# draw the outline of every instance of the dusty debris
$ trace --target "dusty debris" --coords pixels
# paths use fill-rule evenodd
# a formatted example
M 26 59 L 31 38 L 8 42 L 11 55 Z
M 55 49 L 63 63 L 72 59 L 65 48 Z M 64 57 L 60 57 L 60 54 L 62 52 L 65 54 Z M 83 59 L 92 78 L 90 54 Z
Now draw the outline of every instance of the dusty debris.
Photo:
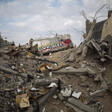
M 80 112 L 112 112 L 111 100 L 112 94 L 111 96 L 112 90 L 112 74 L 111 76 L 112 70 L 112 53 L 111 48 L 112 50 L 111 36 L 107 35 L 110 31 L 106 32 L 109 26 L 105 24 L 110 21 L 111 17 L 110 18 L 102 22 L 98 23 L 94 19 L 91 23 L 88 19 L 86 22 L 86 27 L 87 32 L 84 40 L 77 48 L 72 44 L 71 40 L 68 35 L 56 35 L 56 37 L 52 39 L 45 39 L 35 40 L 31 39 L 29 44 L 16 46 L 3 45 L 0 41 L 0 63 L 1 61 L 0 68 L 0 111 L 3 112 L 21 112 L 19 111 L 26 112 L 58 112 L 56 111 L 65 112 L 75 112 L 73 111 Z M 100 24 L 103 28 L 99 29 Z M 98 38 L 95 32 L 98 32 Z M 42 41 L 42 45 L 38 44 Z M 95 28 L 98 27 L 99 31 Z M 107 37 L 104 37 L 105 34 Z
M 20 107 L 21 108 L 25 108 L 30 106 L 29 100 L 29 96 L 27 94 L 23 94 L 21 95 L 17 95 L 16 98 L 16 102 Z
M 36 45 L 36 48 L 38 45 L 38 51 L 43 54 L 53 53 L 52 52 L 63 50 L 66 49 L 73 47 L 73 45 L 69 34 L 59 35 L 56 34 L 56 36 L 52 38 L 48 38 L 35 40 L 32 39 L 31 38 L 29 43 L 33 49 Z
M 69 97 L 68 102 L 74 106 L 75 106 L 82 110 L 86 112 L 96 112 L 94 109 L 87 105 L 86 105 L 83 103 L 79 101 L 74 98 L 70 98 Z
M 17 75 L 19 73 L 16 71 L 12 70 L 12 69 L 1 66 L 0 65 L 0 70 L 6 73 L 9 73 Z
M 72 90 L 72 88 L 68 86 L 67 88 L 66 86 L 64 87 L 63 88 L 60 92 L 61 92 L 62 96 L 67 97 L 71 96 Z
M 77 92 L 73 91 L 72 96 L 78 99 L 80 97 L 82 93 L 83 92 Z
M 85 76 L 80 76 L 81 82 L 86 82 L 87 81 L 87 77 Z
M 104 81 L 102 81 L 101 84 L 101 88 L 107 90 L 108 88 L 108 86 L 106 82 Z
M 64 101 L 64 104 L 68 107 L 74 108 L 73 109 L 74 111 L 79 112 L 85 112 L 81 110 L 75 106 L 73 106 L 73 105 L 69 103 Z
M 98 95 L 103 93 L 106 92 L 106 89 L 101 89 L 96 91 L 92 93 L 90 93 L 91 98 L 92 97 L 94 97 L 98 96 Z
M 99 73 L 99 75 L 98 73 L 94 79 L 94 81 L 103 81 L 102 73 Z
M 57 87 L 57 84 L 56 83 L 52 83 L 47 87 Z
M 40 107 L 44 105 L 47 101 L 48 99 L 49 101 L 49 98 L 53 96 L 55 93 L 57 89 L 58 88 L 55 87 L 51 88 L 49 92 L 41 99 L 40 98 L 39 105 Z
M 55 78 L 45 78 L 41 79 L 36 79 L 35 81 L 35 85 L 34 83 L 35 87 L 48 85 L 48 86 L 52 83 L 58 84 L 59 79 Z
M 58 63 L 54 61 L 49 61 L 51 60 L 44 59 L 37 57 L 36 56 L 36 60 L 46 62 L 52 63 L 58 65 Z
M 67 74 L 80 75 L 88 75 L 86 74 L 94 75 L 95 73 L 95 71 L 91 70 L 92 69 L 88 67 L 86 68 L 80 68 L 76 69 L 76 68 L 69 67 L 69 69 L 65 69 L 65 68 L 55 71 L 52 72 L 55 74 Z
M 68 58 L 65 60 L 68 62 L 73 62 L 75 59 L 75 51 L 74 50 L 76 49 L 73 49 L 70 54 Z

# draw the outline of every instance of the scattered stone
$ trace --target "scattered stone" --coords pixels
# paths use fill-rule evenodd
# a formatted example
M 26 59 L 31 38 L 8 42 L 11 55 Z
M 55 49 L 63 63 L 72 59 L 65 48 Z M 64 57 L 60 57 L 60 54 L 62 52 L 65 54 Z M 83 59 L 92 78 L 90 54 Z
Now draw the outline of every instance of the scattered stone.
M 56 99 L 57 99 L 57 95 L 54 95 L 53 98 Z
M 94 79 L 94 81 L 98 81 L 97 82 L 99 81 L 103 81 L 102 73 L 99 73 L 99 75 L 98 73 Z
M 104 94 L 106 91 L 105 89 L 101 89 L 96 91 L 92 93 L 90 93 L 91 98 L 92 97 L 96 97 L 96 96 Z
M 79 99 L 80 95 L 81 97 L 82 92 L 77 92 L 73 91 L 72 96 L 78 99 Z
M 102 81 L 101 84 L 101 89 L 106 89 L 104 90 L 108 89 L 108 86 L 106 82 L 104 81 Z
M 61 69 L 56 71 L 53 71 L 54 74 L 73 74 L 78 75 L 76 74 L 81 75 L 88 75 L 86 74 L 94 75 L 95 73 L 96 72 L 89 68 L 78 68 L 78 69 L 70 67 L 70 68 L 66 70 L 66 68 Z
M 87 105 L 86 105 L 80 101 L 79 101 L 74 98 L 70 98 L 69 97 L 68 102 L 74 106 L 75 106 L 80 109 L 86 112 L 96 112 L 94 109 Z
M 60 93 L 59 92 L 58 97 L 60 100 L 64 100 L 64 96 Z
M 81 110 L 75 106 L 69 103 L 64 101 L 64 104 L 68 107 L 69 107 L 73 108 L 75 112 L 85 112 Z
M 81 68 L 86 68 L 87 64 L 81 64 Z
M 88 47 L 89 46 L 84 46 L 83 50 L 82 51 L 82 59 L 85 59 L 87 55 Z
M 69 97 L 71 95 L 72 91 L 71 87 L 66 87 L 68 86 L 65 87 L 60 91 L 63 96 L 65 97 Z
M 60 112 L 65 112 L 62 110 L 60 110 Z
M 12 70 L 12 69 L 1 66 L 0 65 L 0 70 L 6 73 L 14 74 L 17 75 L 19 73 L 16 71 Z
M 87 81 L 87 77 L 85 76 L 80 76 L 81 82 L 83 82 L 83 83 Z
M 75 59 L 74 52 L 72 51 L 69 56 L 68 59 L 65 60 L 68 62 L 73 62 Z
M 10 56 L 6 55 L 3 55 L 4 59 L 9 60 L 10 60 Z
M 102 61 L 100 62 L 104 62 L 108 59 L 103 58 L 99 59 Z

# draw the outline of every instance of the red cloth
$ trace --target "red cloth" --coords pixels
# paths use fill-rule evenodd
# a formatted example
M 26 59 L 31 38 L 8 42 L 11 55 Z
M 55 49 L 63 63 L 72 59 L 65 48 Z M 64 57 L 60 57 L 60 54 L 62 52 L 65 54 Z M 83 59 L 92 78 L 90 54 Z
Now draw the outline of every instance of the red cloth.
M 66 39 L 65 41 L 64 39 L 64 43 L 68 44 L 68 46 L 71 42 L 71 40 L 70 39 Z

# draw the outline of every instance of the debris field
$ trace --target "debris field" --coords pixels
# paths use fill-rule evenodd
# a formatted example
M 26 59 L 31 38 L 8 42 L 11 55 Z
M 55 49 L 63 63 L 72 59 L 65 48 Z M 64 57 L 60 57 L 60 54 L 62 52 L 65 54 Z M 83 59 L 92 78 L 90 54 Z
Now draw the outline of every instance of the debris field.
M 30 44 L 30 48 L 25 48 L 20 45 L 18 46 L 13 45 L 9 45 L 5 46 L 0 43 L 2 47 L 0 47 L 0 112 L 112 112 L 112 59 L 111 54 L 112 54 L 111 50 L 112 42 L 111 44 L 107 41 L 103 41 L 99 43 L 91 36 L 94 34 L 94 28 L 97 23 L 93 21 L 89 32 L 84 40 L 78 47 L 74 46 L 69 46 L 63 49 L 57 50 L 54 52 L 52 50 L 45 54 L 38 50 L 38 45 L 32 46 Z M 62 44 L 64 41 L 66 46 L 67 44 L 65 41 L 61 40 Z M 112 15 L 111 17 L 108 19 L 112 19 Z

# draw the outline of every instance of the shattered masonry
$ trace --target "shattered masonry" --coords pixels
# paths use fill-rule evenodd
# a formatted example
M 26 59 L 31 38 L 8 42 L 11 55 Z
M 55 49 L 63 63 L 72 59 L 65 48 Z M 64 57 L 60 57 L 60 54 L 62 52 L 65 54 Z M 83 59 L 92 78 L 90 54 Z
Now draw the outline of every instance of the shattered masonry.
M 14 43 L 10 43 L 2 39 L 0 35 L 0 112 L 112 112 L 112 29 L 111 31 L 112 25 L 112 11 L 109 11 L 108 18 L 109 19 L 96 23 L 96 19 L 91 22 L 88 19 L 86 22 L 86 32 L 84 41 L 77 47 L 73 46 L 72 42 L 69 35 L 57 35 L 53 38 L 51 38 L 36 40 L 30 39 L 29 44 L 16 46 L 15 47 Z

